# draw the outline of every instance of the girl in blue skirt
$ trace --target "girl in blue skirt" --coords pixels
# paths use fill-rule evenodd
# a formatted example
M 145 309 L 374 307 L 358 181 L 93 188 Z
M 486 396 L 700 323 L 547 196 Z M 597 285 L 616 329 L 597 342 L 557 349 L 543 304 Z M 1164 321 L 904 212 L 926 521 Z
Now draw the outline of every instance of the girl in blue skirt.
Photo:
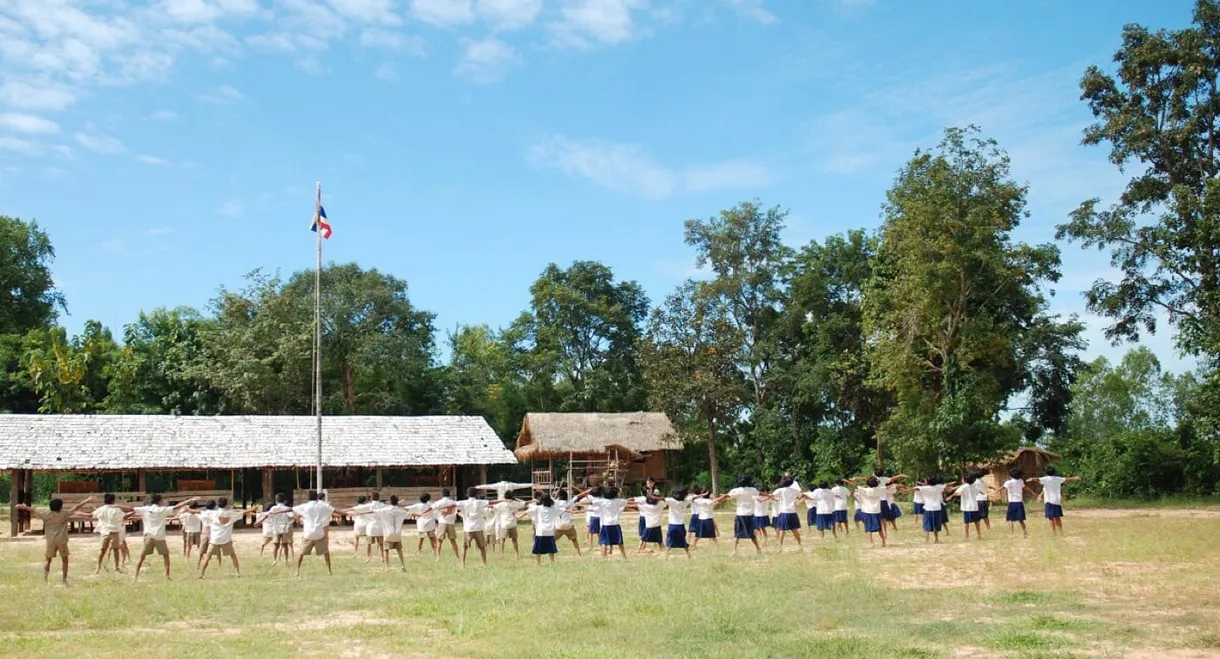
M 608 557 L 608 553 L 613 553 L 613 548 L 617 547 L 624 560 L 626 559 L 623 535 L 620 523 L 621 512 L 628 506 L 628 501 L 619 497 L 619 489 L 613 485 L 603 489 L 604 498 L 598 503 L 600 525 L 599 542 L 603 559 Z
M 942 479 L 938 476 L 932 476 L 926 485 L 917 485 L 918 491 L 922 493 L 924 505 L 923 528 L 926 535 L 924 541 L 939 544 L 939 535 L 943 528 L 942 508 L 944 504 L 943 494 L 945 487 Z
M 778 516 L 776 524 L 777 533 L 779 538 L 779 550 L 782 551 L 783 546 L 786 535 L 790 532 L 800 546 L 802 543 L 800 534 L 801 522 L 796 510 L 796 503 L 801 494 L 800 486 L 793 478 L 785 477 L 780 483 L 779 487 L 772 491 L 771 495 L 775 497 L 778 508 Z
M 835 521 L 836 529 L 841 529 L 845 534 L 849 533 L 848 514 L 848 498 L 851 494 L 850 490 L 844 485 L 845 481 L 840 479 L 831 490 L 834 500 L 833 512 Z
M 549 494 L 539 493 L 535 503 L 531 504 L 526 512 L 532 519 L 534 539 L 532 552 L 536 559 L 536 564 L 540 565 L 542 555 L 548 555 L 553 564 L 557 550 L 555 538 L 555 524 L 562 510 L 555 505 Z
M 641 554 L 648 544 L 655 544 L 659 552 L 663 541 L 661 525 L 662 514 L 666 504 L 660 497 L 658 491 L 653 490 L 640 497 L 636 497 L 633 501 L 645 530 L 640 535 L 640 543 L 636 553 Z
M 1012 468 L 1009 473 L 1010 478 L 1002 484 L 1002 488 L 1007 493 L 1008 506 L 1006 518 L 1010 526 L 1010 536 L 1015 534 L 1015 526 L 1019 523 L 1022 529 L 1024 537 L 1029 537 L 1025 521 L 1026 517 L 1024 498 L 1026 492 L 1032 493 L 1025 484 L 1020 468 Z
M 668 510 L 668 525 L 665 541 L 665 553 L 667 557 L 672 549 L 680 549 L 684 550 L 688 559 L 691 557 L 689 545 L 686 538 L 687 529 L 684 523 L 686 510 L 690 508 L 690 502 L 688 493 L 685 488 L 678 488 L 672 492 L 671 496 L 665 499 Z
M 753 518 L 754 530 L 756 536 L 761 535 L 761 544 L 766 545 L 768 538 L 768 533 L 767 528 L 771 526 L 770 517 L 768 513 L 769 507 L 770 497 L 761 494 L 755 497 L 754 504 Z
M 700 539 L 709 539 L 718 546 L 718 532 L 714 517 L 714 509 L 716 505 L 727 499 L 727 494 L 717 498 L 710 497 L 710 490 L 706 487 L 701 487 L 700 492 L 692 502 L 692 508 L 696 515 L 696 526 L 695 539 L 691 548 L 696 548 Z
M 981 519 L 978 512 L 977 489 L 979 482 L 973 472 L 966 475 L 964 484 L 958 486 L 946 501 L 950 501 L 956 498 L 960 501 L 963 516 L 965 538 L 969 538 L 971 524 L 975 524 L 976 538 L 981 539 Z
M 881 514 L 882 501 L 885 494 L 884 487 L 880 485 L 875 476 L 870 476 L 865 480 L 865 485 L 856 489 L 858 505 L 858 512 L 869 539 L 870 545 L 874 545 L 874 534 L 880 535 L 882 548 L 886 546 L 886 533 Z

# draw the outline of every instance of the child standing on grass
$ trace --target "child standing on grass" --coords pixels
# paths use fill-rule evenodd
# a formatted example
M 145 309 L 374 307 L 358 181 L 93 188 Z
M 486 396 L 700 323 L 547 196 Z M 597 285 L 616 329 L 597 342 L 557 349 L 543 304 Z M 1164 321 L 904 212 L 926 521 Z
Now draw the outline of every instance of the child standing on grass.
M 382 555 L 384 568 L 389 569 L 389 557 L 392 550 L 396 551 L 400 561 L 400 570 L 405 572 L 405 561 L 402 543 L 402 530 L 403 524 L 409 515 L 408 511 L 399 506 L 399 500 L 396 494 L 389 497 L 389 504 L 377 509 L 374 513 L 377 517 L 382 531 L 383 543 Z
M 294 520 L 291 514 L 291 507 L 287 505 L 287 495 L 283 492 L 277 492 L 275 496 L 275 503 L 267 512 L 271 514 L 272 530 L 275 540 L 275 554 L 272 565 L 274 567 L 282 557 L 286 565 L 291 565 L 291 555 L 293 551 L 293 539 Z
M 228 500 L 224 496 L 217 500 L 216 509 L 205 512 L 210 530 L 209 550 L 203 561 L 199 571 L 199 578 L 203 579 L 212 557 L 228 556 L 232 561 L 237 577 L 241 578 L 239 561 L 234 549 L 232 535 L 234 525 L 242 516 L 245 510 L 228 510 Z
M 666 548 L 665 553 L 667 557 L 672 549 L 683 549 L 688 559 L 690 558 L 690 551 L 687 539 L 687 528 L 685 524 L 686 510 L 690 507 L 690 503 L 687 491 L 683 488 L 678 488 L 672 492 L 671 497 L 665 499 L 668 509 L 668 526 L 666 536 Z
M 1081 481 L 1080 477 L 1072 477 L 1066 478 L 1059 475 L 1053 466 L 1048 466 L 1046 470 L 1046 476 L 1028 479 L 1031 482 L 1037 480 L 1044 487 L 1038 497 L 1045 502 L 1045 515 L 1050 524 L 1053 535 L 1063 533 L 1062 519 L 1063 515 L 1062 501 L 1062 487 L 1064 483 Z
M 659 492 L 654 490 L 648 492 L 643 496 L 634 498 L 634 502 L 644 526 L 644 531 L 641 535 L 640 543 L 636 553 L 641 554 L 647 544 L 655 544 L 657 551 L 661 552 L 663 540 L 661 526 L 662 515 L 666 504 L 659 496 Z
M 849 489 L 844 485 L 844 481 L 840 478 L 830 490 L 833 497 L 833 512 L 836 529 L 841 529 L 845 534 L 849 533 L 848 514 L 848 498 L 851 494 Z
M 628 501 L 619 497 L 619 489 L 615 486 L 608 486 L 603 489 L 603 498 L 597 502 L 600 523 L 599 540 L 602 558 L 607 559 L 608 555 L 613 553 L 613 548 L 617 547 L 624 560 L 626 560 L 624 541 L 620 521 L 621 513 L 628 505 Z
M 978 508 L 978 519 L 982 521 L 986 528 L 990 531 L 989 511 L 990 505 L 990 494 L 986 485 L 983 479 L 985 475 L 982 471 L 977 470 L 972 473 L 975 479 L 975 484 L 976 500 Z
M 897 502 L 897 496 L 900 492 L 900 488 L 898 484 L 892 482 L 886 486 L 887 497 L 887 501 L 890 514 L 889 522 L 893 530 L 897 530 L 896 522 L 903 514 L 900 507 Z
M 478 498 L 479 492 L 475 487 L 469 487 L 467 491 L 467 498 L 454 504 L 463 521 L 463 546 L 461 555 L 462 567 L 466 567 L 468 549 L 472 542 L 476 545 L 480 553 L 483 565 L 487 566 L 487 558 L 484 515 L 488 508 L 488 502 Z
M 141 517 L 144 536 L 142 550 L 136 566 L 133 581 L 137 580 L 144 562 L 154 551 L 161 555 L 163 560 L 165 579 L 170 580 L 171 569 L 170 556 L 166 536 L 166 525 L 169 518 L 180 512 L 197 499 L 193 498 L 172 507 L 162 505 L 163 501 L 163 495 L 156 493 L 149 496 L 147 505 L 133 508 L 133 512 L 138 513 Z
M 183 545 L 184 558 L 190 558 L 192 554 L 192 550 L 200 545 L 200 537 L 202 529 L 202 523 L 199 517 L 198 511 L 200 510 L 198 501 L 190 504 L 188 509 L 179 513 L 178 517 L 182 525 Z
M 548 555 L 551 563 L 553 564 L 557 553 L 557 546 L 555 536 L 555 526 L 561 510 L 547 493 L 539 493 L 535 502 L 530 504 L 526 513 L 531 517 L 533 528 L 533 544 L 532 553 L 536 560 L 536 564 L 540 566 L 542 555 Z
M 776 498 L 779 514 L 776 526 L 779 539 L 779 551 L 783 551 L 783 545 L 787 534 L 791 533 L 800 547 L 802 543 L 800 533 L 801 524 L 796 509 L 796 502 L 801 493 L 800 486 L 793 478 L 785 477 L 771 494 Z
M 69 566 L 69 554 L 68 543 L 71 521 L 81 508 L 95 500 L 91 496 L 69 509 L 64 510 L 62 499 L 55 498 L 50 501 L 49 510 L 39 510 L 23 504 L 16 504 L 15 509 L 29 513 L 43 522 L 45 545 L 43 573 L 44 573 L 44 582 L 48 581 L 51 564 L 56 556 L 60 557 L 62 570 L 62 583 L 67 585 Z
M 495 540 L 498 544 L 499 553 L 503 556 L 508 540 L 511 539 L 516 557 L 520 558 L 518 539 L 518 515 L 526 506 L 525 502 L 519 500 L 514 497 L 510 496 L 503 500 L 492 502 L 491 507 L 494 512 L 495 518 L 496 536 Z
M 588 497 L 588 506 L 586 515 L 587 523 L 587 543 L 590 550 L 593 546 L 594 540 L 597 539 L 600 545 L 600 530 L 601 526 L 600 511 L 600 504 L 603 499 L 603 486 L 596 486 L 585 493 Z
M 300 576 L 301 566 L 304 558 L 312 553 L 318 554 L 323 557 L 329 573 L 333 574 L 327 531 L 335 509 L 324 501 L 319 500 L 319 493 L 312 489 L 308 494 L 308 502 L 292 507 L 291 514 L 302 521 L 302 538 L 303 543 L 296 562 L 296 576 Z
M 580 558 L 581 550 L 573 518 L 575 506 L 574 502 L 568 499 L 568 493 L 566 489 L 560 489 L 557 494 L 558 498 L 554 500 L 554 504 L 558 511 L 555 523 L 555 537 L 557 544 L 560 538 L 568 537 Z
M 120 565 L 120 546 L 122 542 L 121 533 L 125 525 L 125 511 L 115 504 L 116 499 L 114 493 L 104 493 L 103 498 L 103 505 L 97 508 L 91 513 L 96 525 L 96 529 L 101 537 L 101 548 L 98 556 L 95 574 L 100 574 L 103 563 L 108 553 L 113 555 L 116 572 L 122 573 Z
M 456 559 L 460 557 L 456 542 L 456 521 L 457 517 L 454 506 L 457 502 L 450 498 L 450 492 L 449 488 L 443 488 L 441 492 L 442 497 L 433 504 L 433 514 L 436 519 L 437 525 L 434 531 L 437 544 L 437 555 L 438 561 L 445 540 L 448 539 Z
M 1003 483 L 1002 488 L 1006 491 L 1008 503 L 1006 519 L 1010 527 L 1010 536 L 1015 534 L 1015 526 L 1018 522 L 1022 529 L 1024 538 L 1029 536 L 1026 525 L 1026 512 L 1024 502 L 1024 495 L 1029 490 L 1026 486 L 1020 469 L 1013 467 L 1009 474 L 1010 478 Z
M 925 543 L 933 541 L 939 545 L 939 535 L 943 527 L 943 519 L 942 515 L 944 484 L 940 476 L 932 476 L 926 485 L 916 485 L 917 490 L 922 493 L 924 505 L 923 528 L 925 532 Z
M 752 486 L 752 479 L 748 476 L 740 476 L 736 487 L 729 491 L 728 496 L 734 499 L 736 504 L 734 523 L 734 542 L 732 555 L 737 555 L 739 544 L 742 540 L 750 540 L 755 547 L 757 553 L 761 553 L 761 548 L 754 529 L 754 510 L 759 491 Z
M 761 535 L 762 537 L 761 544 L 766 545 L 768 538 L 768 533 L 767 528 L 771 526 L 770 518 L 768 514 L 771 498 L 760 494 L 754 498 L 753 511 L 753 525 L 756 536 Z
M 696 517 L 695 527 L 695 539 L 691 547 L 696 549 L 700 539 L 709 539 L 718 546 L 718 532 L 714 517 L 714 509 L 717 504 L 727 499 L 727 495 L 714 499 L 710 497 L 710 490 L 705 486 L 700 486 L 696 497 L 692 500 L 691 505 Z
M 210 513 L 216 509 L 216 504 L 215 500 L 209 500 L 198 514 L 201 524 L 201 544 L 199 556 L 197 562 L 197 570 L 201 567 L 210 547 Z M 218 566 L 220 560 L 218 557 Z
M 364 514 L 359 515 L 353 515 L 353 535 L 354 549 L 353 558 L 358 556 L 360 541 L 366 534 L 366 528 L 369 520 Z M 356 508 L 360 508 L 367 505 L 368 499 L 365 495 L 361 495 L 357 497 Z
M 874 545 L 874 534 L 880 535 L 882 548 L 886 546 L 886 533 L 881 514 L 883 499 L 885 492 L 884 486 L 880 485 L 876 476 L 870 476 L 865 480 L 865 485 L 856 489 L 858 506 L 857 510 L 865 531 L 869 538 L 870 546 Z
M 407 514 L 415 520 L 417 539 L 417 555 L 422 554 L 422 547 L 425 540 L 429 541 L 430 551 L 438 561 L 440 557 L 440 543 L 436 536 L 437 520 L 430 503 L 431 495 L 425 492 L 419 495 L 419 502 L 406 507 Z
M 263 557 L 267 546 L 272 545 L 274 554 L 273 560 L 278 560 L 278 546 L 275 545 L 275 533 L 273 517 L 266 511 L 261 511 L 256 518 L 256 523 L 259 523 L 261 527 L 262 543 L 260 547 L 259 557 Z
M 960 501 L 963 517 L 965 538 L 969 539 L 970 527 L 973 523 L 976 531 L 976 538 L 981 540 L 981 518 L 979 517 L 977 496 L 976 477 L 972 472 L 965 476 L 964 483 L 955 488 L 954 492 L 948 497 L 947 502 L 956 498 Z

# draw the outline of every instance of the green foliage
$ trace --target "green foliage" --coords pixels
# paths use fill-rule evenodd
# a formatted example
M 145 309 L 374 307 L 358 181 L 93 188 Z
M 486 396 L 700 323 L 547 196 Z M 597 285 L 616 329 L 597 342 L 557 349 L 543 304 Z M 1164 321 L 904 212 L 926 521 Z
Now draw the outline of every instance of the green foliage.
M 100 410 L 108 394 L 112 365 L 118 355 L 118 348 L 109 331 L 98 322 L 91 320 L 86 323 L 84 333 L 69 340 L 63 327 L 30 330 L 22 342 L 22 364 L 28 373 L 30 385 L 39 397 L 39 412 L 61 414 L 88 413 Z
M 56 319 L 59 310 L 65 308 L 64 297 L 54 286 L 49 266 L 55 255 L 49 236 L 39 228 L 36 222 L 24 222 L 19 219 L 0 215 L 0 335 L 23 334 L 32 329 L 45 327 Z

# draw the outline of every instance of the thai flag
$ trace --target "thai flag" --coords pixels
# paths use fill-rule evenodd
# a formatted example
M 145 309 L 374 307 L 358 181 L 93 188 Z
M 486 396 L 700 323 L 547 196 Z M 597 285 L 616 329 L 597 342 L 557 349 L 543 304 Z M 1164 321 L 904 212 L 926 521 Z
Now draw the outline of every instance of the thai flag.
M 330 239 L 332 232 L 331 227 L 327 220 L 327 216 L 323 207 L 319 205 L 317 214 L 314 217 L 311 226 L 311 231 L 317 232 L 320 230 L 322 239 Z

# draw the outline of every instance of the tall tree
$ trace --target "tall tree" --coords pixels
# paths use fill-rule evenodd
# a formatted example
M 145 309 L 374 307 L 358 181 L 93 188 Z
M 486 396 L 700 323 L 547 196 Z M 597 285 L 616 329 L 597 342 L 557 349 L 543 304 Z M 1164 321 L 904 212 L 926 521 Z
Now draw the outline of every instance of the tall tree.
M 749 387 L 738 364 L 737 356 L 743 353 L 745 340 L 733 319 L 723 297 L 712 292 L 706 284 L 688 281 L 667 297 L 661 306 L 653 310 L 642 353 L 652 406 L 667 413 L 681 438 L 689 442 L 707 442 L 712 491 L 720 492 L 718 437 L 736 423 L 750 395 Z
M 57 414 L 88 413 L 100 410 L 108 394 L 111 366 L 117 356 L 118 348 L 110 332 L 96 320 L 86 321 L 83 333 L 69 340 L 64 328 L 56 326 L 44 329 L 35 329 L 26 334 L 23 344 L 23 362 L 29 373 L 30 381 L 40 400 L 39 412 Z
M 502 439 L 508 442 L 514 439 L 519 431 L 524 414 L 528 411 L 523 392 L 524 380 L 517 369 L 511 346 L 487 325 L 469 325 L 460 327 L 449 335 L 450 357 L 447 374 L 446 412 L 452 414 L 471 414 L 483 416 Z
M 32 329 L 46 327 L 56 319 L 58 312 L 65 304 L 63 296 L 54 286 L 49 266 L 55 255 L 49 236 L 38 227 L 36 222 L 24 222 L 19 219 L 0 215 L 0 334 L 23 334 Z
M 107 412 L 135 414 L 216 414 L 223 410 L 221 395 L 201 375 L 207 367 L 201 335 L 204 326 L 209 323 L 194 309 L 183 307 L 174 309 L 158 308 L 149 313 L 141 312 L 135 322 L 125 326 L 124 343 L 112 366 L 109 393 L 105 406 Z
M 1113 56 L 1118 69 L 1113 76 L 1092 65 L 1081 79 L 1082 96 L 1098 121 L 1084 130 L 1084 145 L 1110 144 L 1110 160 L 1119 167 L 1136 169 L 1119 200 L 1104 209 L 1097 198 L 1086 200 L 1058 230 L 1057 237 L 1080 242 L 1083 246 L 1110 250 L 1111 263 L 1122 272 L 1121 282 L 1098 280 L 1085 295 L 1090 311 L 1113 319 L 1105 334 L 1113 340 L 1137 340 L 1143 331 L 1156 332 L 1158 315 L 1163 313 L 1177 330 L 1176 341 L 1180 349 L 1215 366 L 1220 358 L 1220 118 L 1220 4 L 1213 0 L 1197 0 L 1191 26 L 1180 30 L 1152 32 L 1140 25 L 1124 26 L 1122 47 Z M 1210 368 L 1211 377 L 1204 393 L 1213 411 L 1220 403 L 1220 377 Z M 1208 413 L 1210 434 L 1220 432 L 1220 414 Z
M 531 306 L 506 333 L 521 355 L 534 386 L 551 404 L 542 407 L 567 411 L 630 411 L 642 409 L 647 401 L 643 379 L 638 362 L 638 344 L 648 312 L 649 302 L 640 285 L 634 281 L 616 282 L 610 268 L 598 262 L 577 261 L 565 270 L 551 263 L 531 287 Z
M 877 383 L 895 393 L 898 407 L 881 429 L 880 436 L 903 464 L 926 471 L 987 456 L 1002 445 L 1007 435 L 999 425 L 999 415 L 1013 395 L 1029 388 L 1029 365 L 1019 360 L 1033 348 L 1028 343 L 1038 334 L 1047 350 L 1072 349 L 1081 328 L 1074 319 L 1064 322 L 1046 314 L 1047 302 L 1041 287 L 1059 279 L 1059 253 L 1053 245 L 1032 246 L 1012 241 L 1011 233 L 1025 216 L 1026 188 L 1010 179 L 1008 156 L 991 140 L 979 138 L 974 128 L 947 130 L 938 150 L 918 153 L 901 171 L 887 196 L 873 278 L 864 297 L 865 324 L 870 336 L 872 372 Z

